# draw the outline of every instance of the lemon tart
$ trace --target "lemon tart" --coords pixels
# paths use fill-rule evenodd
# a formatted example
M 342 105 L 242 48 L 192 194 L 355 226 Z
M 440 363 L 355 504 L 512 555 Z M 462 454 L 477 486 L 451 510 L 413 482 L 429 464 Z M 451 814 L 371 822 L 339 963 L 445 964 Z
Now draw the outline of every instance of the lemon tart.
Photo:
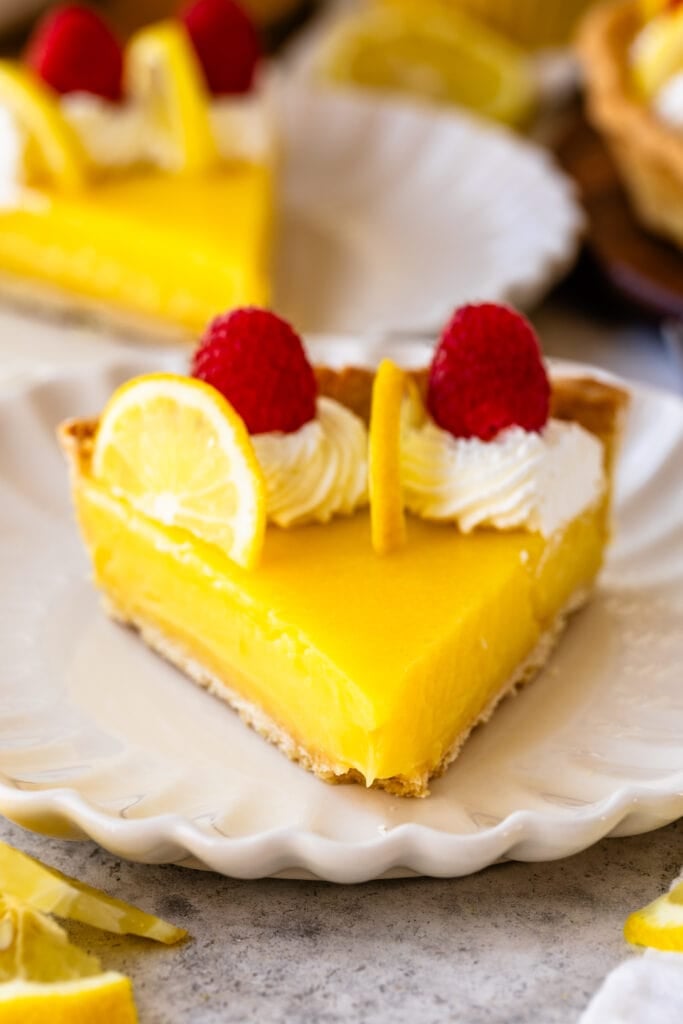
M 98 15 L 77 5 L 57 9 L 40 25 L 23 62 L 0 61 L 0 286 L 8 297 L 78 311 L 86 311 L 148 331 L 192 336 L 228 304 L 267 303 L 269 295 L 269 253 L 272 217 L 273 135 L 267 99 L 259 78 L 254 30 L 232 0 L 198 0 L 179 18 L 142 29 L 122 48 Z
M 586 599 L 601 564 L 609 532 L 609 502 L 613 456 L 626 396 L 616 388 L 591 380 L 558 380 L 550 387 L 524 321 L 519 344 L 510 325 L 517 315 L 497 307 L 469 307 L 447 329 L 430 372 L 408 374 L 389 364 L 377 374 L 361 369 L 310 371 L 283 321 L 254 309 L 216 320 L 193 361 L 193 378 L 156 375 L 135 379 L 116 392 L 98 421 L 70 421 L 60 428 L 60 441 L 68 458 L 77 517 L 108 612 L 196 682 L 229 703 L 245 721 L 292 758 L 328 781 L 356 781 L 402 795 L 425 796 L 431 779 L 453 760 L 472 729 L 543 664 L 568 615 Z M 503 344 L 473 354 L 439 356 L 455 336 L 474 338 L 472 321 L 485 319 L 485 334 L 509 332 Z M 461 364 L 469 381 L 492 367 L 490 351 L 496 361 L 489 391 L 453 383 Z M 437 423 L 452 403 L 453 386 L 461 404 L 459 437 Z M 463 469 L 450 478 L 450 457 Z M 520 344 L 528 349 L 516 374 Z
M 592 122 L 607 140 L 638 218 L 650 230 L 683 248 L 683 8 L 678 4 L 667 4 L 654 0 L 612 0 L 589 13 L 581 28 L 579 46 L 586 77 L 588 113 Z

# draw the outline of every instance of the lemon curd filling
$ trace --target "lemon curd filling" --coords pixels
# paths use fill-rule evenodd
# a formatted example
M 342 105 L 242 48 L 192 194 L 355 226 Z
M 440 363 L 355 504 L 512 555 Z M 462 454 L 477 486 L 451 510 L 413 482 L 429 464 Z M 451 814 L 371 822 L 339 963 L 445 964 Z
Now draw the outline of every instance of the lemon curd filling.
M 0 273 L 51 286 L 70 296 L 105 304 L 119 311 L 197 331 L 227 305 L 267 303 L 269 291 L 269 253 L 272 210 L 270 169 L 264 165 L 240 164 L 196 179 L 153 172 L 124 173 L 93 184 L 74 194 L 22 188 L 17 205 L 0 208 Z

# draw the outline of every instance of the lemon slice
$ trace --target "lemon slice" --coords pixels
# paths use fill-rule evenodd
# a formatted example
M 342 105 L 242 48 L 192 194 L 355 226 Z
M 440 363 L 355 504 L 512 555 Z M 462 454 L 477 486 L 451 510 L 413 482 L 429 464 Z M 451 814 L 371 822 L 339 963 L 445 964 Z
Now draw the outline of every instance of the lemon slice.
M 45 179 L 50 184 L 63 191 L 77 191 L 85 186 L 88 176 L 88 164 L 86 155 L 74 130 L 62 114 L 57 100 L 48 88 L 27 69 L 13 62 L 0 60 L 0 105 L 10 112 L 30 148 L 31 158 L 26 164 L 30 184 L 36 179 Z
M 340 22 L 331 33 L 322 56 L 322 71 L 334 80 L 381 90 L 399 91 L 439 102 L 463 105 L 483 115 L 511 125 L 519 124 L 529 117 L 534 105 L 534 85 L 527 58 L 515 45 L 440 0 L 394 0 L 389 3 Z
M 0 897 L 0 1021 L 4 1024 L 103 1024 L 135 1024 L 137 1018 L 130 980 L 115 972 L 102 972 L 100 961 L 72 944 L 63 929 L 48 917 L 31 907 L 5 895 Z
M 369 483 L 372 548 L 381 556 L 401 548 L 406 543 L 406 530 L 401 473 L 401 440 L 403 432 L 408 426 L 416 426 L 424 417 L 422 402 L 416 385 L 409 375 L 390 360 L 385 358 L 379 365 L 373 385 L 369 437 Z
M 240 417 L 217 390 L 200 380 L 168 374 L 154 374 L 136 378 L 121 387 L 111 398 L 101 418 L 94 445 L 92 474 L 143 514 L 167 526 L 180 527 L 219 548 L 246 569 L 257 563 L 265 535 L 266 511 L 265 484 L 248 432 Z
M 0 985 L 0 1021 L 4 1024 L 106 1024 L 137 1024 L 138 1020 L 130 980 L 117 972 L 105 972 L 93 977 L 73 981 L 44 983 L 17 981 Z
M 203 79 L 202 71 L 188 35 L 181 23 L 169 20 L 142 30 L 134 36 L 127 48 L 125 76 L 129 92 L 145 109 L 151 135 L 150 144 L 154 157 L 167 170 L 180 173 L 202 173 L 219 163 L 219 153 L 210 122 L 209 98 Z
M 676 73 L 683 70 L 683 6 L 673 11 L 661 13 L 648 22 L 639 34 L 632 48 L 633 70 L 634 79 L 639 92 L 644 99 L 652 99 L 664 84 Z
M 632 943 L 665 951 L 683 952 L 683 882 L 680 882 L 668 893 L 660 897 L 644 908 L 630 915 L 625 924 L 624 933 L 627 940 Z
M 70 942 L 64 930 L 54 921 L 39 911 L 3 893 L 0 897 L 0 983 L 18 980 L 45 983 L 93 976 L 101 972 L 101 964 L 97 958 L 86 953 Z
M 0 891 L 40 911 L 81 922 L 117 934 L 132 934 L 152 939 L 167 944 L 178 942 L 187 935 L 185 931 L 139 909 L 65 875 L 0 841 Z

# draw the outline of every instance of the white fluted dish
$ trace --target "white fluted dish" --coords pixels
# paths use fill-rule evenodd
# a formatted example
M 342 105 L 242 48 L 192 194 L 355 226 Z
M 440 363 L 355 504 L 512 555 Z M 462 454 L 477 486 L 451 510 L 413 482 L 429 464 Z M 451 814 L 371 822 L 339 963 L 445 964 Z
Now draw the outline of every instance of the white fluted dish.
M 474 300 L 508 302 L 528 309 L 539 301 L 576 258 L 584 218 L 571 183 L 544 149 L 502 128 L 454 110 L 448 111 L 360 92 L 317 87 L 294 78 L 283 81 L 275 93 L 278 122 L 283 141 L 283 164 L 279 178 L 280 198 L 275 250 L 275 307 L 307 332 L 348 332 L 378 337 L 438 333 L 456 306 Z
M 241 724 L 234 714 L 147 651 L 132 633 L 111 623 L 101 611 L 70 509 L 66 473 L 54 439 L 54 425 L 64 416 L 96 413 L 115 385 L 131 374 L 174 364 L 156 354 L 24 386 L 0 400 L 0 436 L 11 440 L 0 451 L 0 812 L 32 829 L 75 838 L 90 837 L 119 856 L 139 861 L 184 863 L 247 879 L 287 872 L 351 883 L 391 874 L 464 875 L 503 859 L 546 860 L 573 854 L 607 835 L 627 835 L 655 828 L 683 815 L 683 700 L 679 674 L 683 655 L 683 519 L 679 474 L 683 460 L 683 403 L 672 395 L 637 387 L 618 476 L 618 532 L 597 596 L 576 618 L 541 676 L 473 736 L 459 759 L 422 802 L 355 787 L 330 787 L 299 768 Z M 391 350 L 381 346 L 369 357 L 365 344 L 335 339 L 310 343 L 314 359 L 338 364 L 390 353 L 419 365 L 430 351 L 419 343 Z

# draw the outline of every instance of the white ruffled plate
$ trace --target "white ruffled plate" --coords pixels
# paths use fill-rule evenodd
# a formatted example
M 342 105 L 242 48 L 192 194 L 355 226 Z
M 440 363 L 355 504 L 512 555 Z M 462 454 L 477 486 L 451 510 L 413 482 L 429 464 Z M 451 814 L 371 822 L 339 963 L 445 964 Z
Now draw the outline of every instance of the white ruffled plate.
M 0 812 L 35 830 L 73 837 L 89 836 L 116 854 L 135 860 L 200 865 L 241 878 L 306 872 L 335 881 L 356 882 L 394 872 L 454 876 L 476 871 L 502 858 L 541 860 L 570 855 L 609 834 L 629 834 L 654 828 L 683 815 L 683 695 L 679 684 L 683 649 L 683 526 L 680 475 L 683 458 L 683 403 L 672 395 L 636 387 L 620 470 L 618 492 L 619 531 L 597 597 L 572 623 L 557 652 L 535 684 L 499 709 L 490 724 L 475 733 L 461 756 L 424 801 L 403 800 L 359 787 L 329 787 L 293 764 L 240 723 L 236 716 L 146 650 L 133 634 L 112 624 L 100 610 L 70 509 L 65 468 L 54 440 L 54 425 L 65 416 L 96 413 L 115 384 L 131 374 L 160 367 L 160 354 L 25 386 L 15 395 L 0 399 L 0 436 L 14 440 L 0 449 Z M 366 354 L 364 344 L 336 339 L 310 343 L 317 362 L 359 362 Z M 429 359 L 428 347 L 416 343 L 393 351 L 417 366 Z
M 383 99 L 359 92 L 324 89 L 290 78 L 277 91 L 278 116 L 284 140 L 280 211 L 275 258 L 275 307 L 306 332 L 347 333 L 379 336 L 438 333 L 455 307 L 470 300 L 502 301 L 527 308 L 537 302 L 575 259 L 584 220 L 571 184 L 543 149 L 507 131 L 457 112 L 440 112 L 428 106 Z

